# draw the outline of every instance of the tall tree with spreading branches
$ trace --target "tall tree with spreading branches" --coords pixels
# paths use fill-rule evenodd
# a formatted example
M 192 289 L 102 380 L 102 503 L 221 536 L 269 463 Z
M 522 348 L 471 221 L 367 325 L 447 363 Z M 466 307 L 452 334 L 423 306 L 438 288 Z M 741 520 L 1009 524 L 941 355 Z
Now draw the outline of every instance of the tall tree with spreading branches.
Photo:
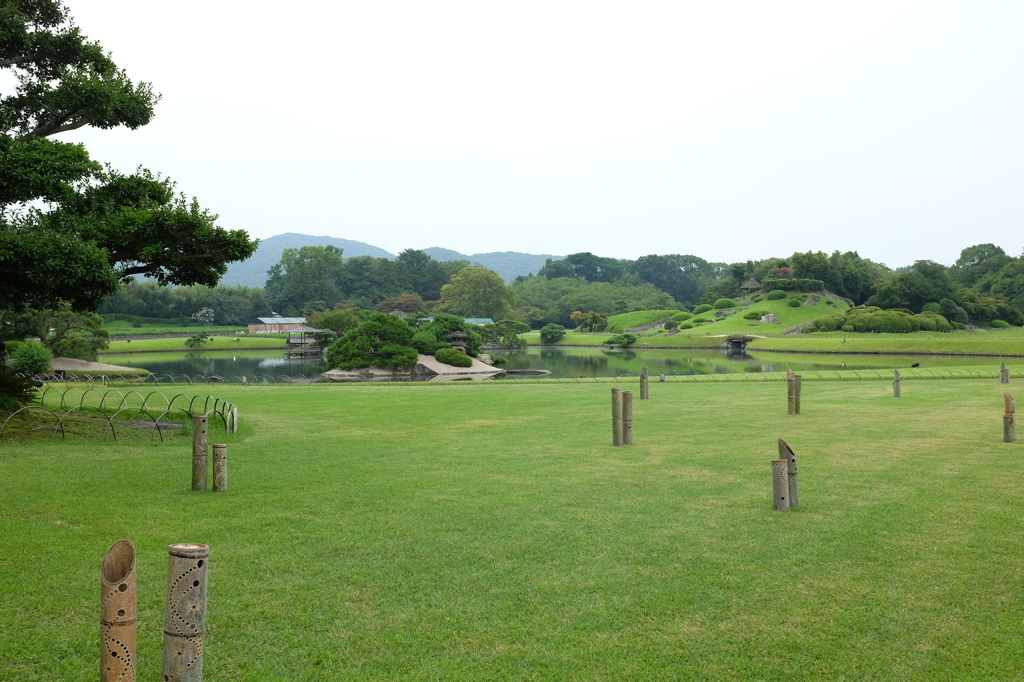
M 159 98 L 149 83 L 131 81 L 99 44 L 83 35 L 60 0 L 0 0 L 0 72 L 13 73 L 16 83 L 13 93 L 0 93 L 0 310 L 18 310 L 26 306 L 57 309 L 64 300 L 75 310 L 93 310 L 123 282 L 144 274 L 163 284 L 215 286 L 230 262 L 247 259 L 258 245 L 242 230 L 226 230 L 215 225 L 217 216 L 200 207 L 197 201 L 176 192 L 174 182 L 142 168 L 129 176 L 104 167 L 90 158 L 83 145 L 51 138 L 82 127 L 137 129 L 150 121 Z

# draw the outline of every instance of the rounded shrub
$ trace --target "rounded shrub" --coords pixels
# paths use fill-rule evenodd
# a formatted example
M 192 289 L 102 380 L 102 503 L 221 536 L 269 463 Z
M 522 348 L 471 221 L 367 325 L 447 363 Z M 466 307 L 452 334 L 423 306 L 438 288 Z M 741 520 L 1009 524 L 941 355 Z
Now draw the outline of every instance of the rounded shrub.
M 675 322 L 682 322 L 689 319 L 693 317 L 693 314 L 689 312 L 684 311 L 674 314 L 670 319 Z
M 26 341 L 14 350 L 11 356 L 14 361 L 14 367 L 17 372 L 31 374 L 45 373 L 49 371 L 50 363 L 53 357 L 51 351 L 38 341 Z
M 736 304 L 734 300 L 730 298 L 721 298 L 716 300 L 713 306 L 714 310 L 720 310 L 728 308 L 732 308 L 736 306 Z
M 855 330 L 854 326 L 849 324 L 846 324 L 842 326 L 841 330 L 844 332 L 854 332 Z
M 681 329 L 691 329 L 695 326 L 692 323 L 688 322 L 684 322 L 678 327 Z
M 463 368 L 472 366 L 472 359 L 460 350 L 452 348 L 441 348 L 436 352 L 435 357 L 438 361 L 455 367 Z
M 754 297 L 751 302 L 756 303 L 761 301 L 764 300 L 764 295 L 759 294 Z
M 846 318 L 841 315 L 827 315 L 815 320 L 814 326 L 821 331 L 835 331 L 841 328 L 846 322 Z
M 703 317 L 697 317 L 692 320 L 692 321 L 697 324 L 702 323 L 707 321 L 707 319 Z
M 793 298 L 795 299 L 790 299 L 787 304 L 790 307 L 800 307 L 801 303 L 802 302 L 798 299 Z
M 709 304 L 701 304 L 696 307 L 693 312 L 694 314 L 698 314 L 712 310 L 713 306 Z
M 993 328 L 1008 328 L 1011 326 L 1007 321 L 997 319 L 990 322 L 990 326 Z
M 784 290 L 777 289 L 770 292 L 766 295 L 767 300 L 780 300 L 786 298 L 787 294 Z
M 542 343 L 549 344 L 553 344 L 564 338 L 566 331 L 563 326 L 555 323 L 551 323 L 541 328 L 540 332 L 540 336 Z
M 753 320 L 757 320 L 771 311 L 763 310 L 751 310 L 744 314 L 743 317 L 744 319 Z
M 671 320 L 666 321 L 663 326 L 665 330 L 670 330 L 674 329 L 678 327 L 678 323 L 676 321 L 669 319 Z

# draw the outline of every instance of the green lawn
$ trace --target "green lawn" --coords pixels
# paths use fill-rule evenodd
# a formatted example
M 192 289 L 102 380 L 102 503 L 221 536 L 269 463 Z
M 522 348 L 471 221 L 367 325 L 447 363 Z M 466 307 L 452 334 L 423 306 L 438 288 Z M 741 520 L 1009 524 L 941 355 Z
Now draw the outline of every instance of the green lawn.
M 212 336 L 210 340 L 194 350 L 219 350 L 283 348 L 287 345 L 284 337 L 258 335 L 250 336 Z M 164 351 L 185 351 L 189 350 L 185 345 L 186 338 L 158 338 L 130 341 L 110 341 L 108 349 L 103 353 L 118 353 Z
M 186 326 L 167 324 L 144 323 L 137 327 L 133 323 L 125 321 L 110 321 L 104 323 L 103 327 L 112 335 L 126 335 L 167 334 L 187 333 L 192 334 L 202 331 L 230 331 L 246 331 L 248 327 L 233 325 L 202 326 L 198 324 L 191 326 Z
M 328 385 L 202 388 L 238 405 L 243 428 L 229 442 L 229 493 L 191 493 L 189 439 L 181 435 L 168 444 L 92 442 L 0 443 L 0 499 L 5 500 L 0 581 L 0 678 L 21 680 L 96 679 L 99 566 L 108 545 L 125 536 L 138 546 L 140 679 L 158 678 L 167 543 L 204 542 L 211 546 L 206 680 L 755 679 L 1020 679 L 1024 672 L 1024 535 L 1019 514 L 1024 502 L 1024 444 L 1001 442 L 1002 389 L 996 381 L 905 381 L 902 399 L 893 399 L 888 382 L 805 382 L 802 416 L 787 417 L 783 383 L 654 384 L 651 401 L 635 402 L 635 446 L 611 447 L 608 384 Z M 771 511 L 770 467 L 781 435 L 799 456 L 801 507 L 789 513 Z

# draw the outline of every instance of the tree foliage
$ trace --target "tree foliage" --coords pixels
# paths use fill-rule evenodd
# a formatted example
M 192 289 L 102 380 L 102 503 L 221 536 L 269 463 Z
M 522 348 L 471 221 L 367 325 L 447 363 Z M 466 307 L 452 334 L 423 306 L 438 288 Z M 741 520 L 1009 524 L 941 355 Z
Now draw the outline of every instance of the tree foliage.
M 429 322 L 423 325 L 414 332 L 411 344 L 421 353 L 425 355 L 434 355 L 440 348 L 450 348 L 449 334 L 458 331 L 467 335 L 466 343 L 468 355 L 475 357 L 479 354 L 482 344 L 482 337 L 473 325 L 466 323 L 464 319 L 456 315 L 439 313 Z
M 0 67 L 18 80 L 13 94 L 0 97 L 0 309 L 15 310 L 21 307 L 55 308 L 64 300 L 75 310 L 95 310 L 120 284 L 135 275 L 148 275 L 163 284 L 216 284 L 229 262 L 248 258 L 257 246 L 243 230 L 228 231 L 215 226 L 216 216 L 200 208 L 197 202 L 176 193 L 173 182 L 142 169 L 133 175 L 124 175 L 93 162 L 82 145 L 48 139 L 54 135 L 83 127 L 136 129 L 150 121 L 158 97 L 148 83 L 133 83 L 96 42 L 83 37 L 60 0 L 8 0 L 0 11 Z M 30 203 L 43 201 L 45 209 Z
M 488 317 L 492 319 L 502 319 L 508 317 L 515 303 L 515 296 L 499 275 L 485 268 L 467 266 L 451 277 L 451 281 L 441 288 L 441 298 L 438 306 L 438 310 L 466 317 Z
M 338 368 L 345 370 L 363 368 L 373 366 L 381 368 L 400 369 L 410 368 L 416 364 L 418 357 L 416 349 L 412 347 L 412 329 L 402 320 L 396 316 L 384 313 L 374 313 L 364 322 L 333 343 L 326 352 L 328 369 Z

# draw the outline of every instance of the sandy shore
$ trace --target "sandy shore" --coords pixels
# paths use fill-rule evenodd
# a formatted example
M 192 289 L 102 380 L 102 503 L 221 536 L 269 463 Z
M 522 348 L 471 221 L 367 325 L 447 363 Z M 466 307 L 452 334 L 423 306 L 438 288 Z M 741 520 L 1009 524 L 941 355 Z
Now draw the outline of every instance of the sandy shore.
M 138 368 L 131 368 L 102 363 L 86 361 L 70 358 L 56 357 L 51 360 L 51 370 L 54 371 L 60 370 L 69 372 L 82 371 L 100 371 L 118 373 L 137 373 Z

